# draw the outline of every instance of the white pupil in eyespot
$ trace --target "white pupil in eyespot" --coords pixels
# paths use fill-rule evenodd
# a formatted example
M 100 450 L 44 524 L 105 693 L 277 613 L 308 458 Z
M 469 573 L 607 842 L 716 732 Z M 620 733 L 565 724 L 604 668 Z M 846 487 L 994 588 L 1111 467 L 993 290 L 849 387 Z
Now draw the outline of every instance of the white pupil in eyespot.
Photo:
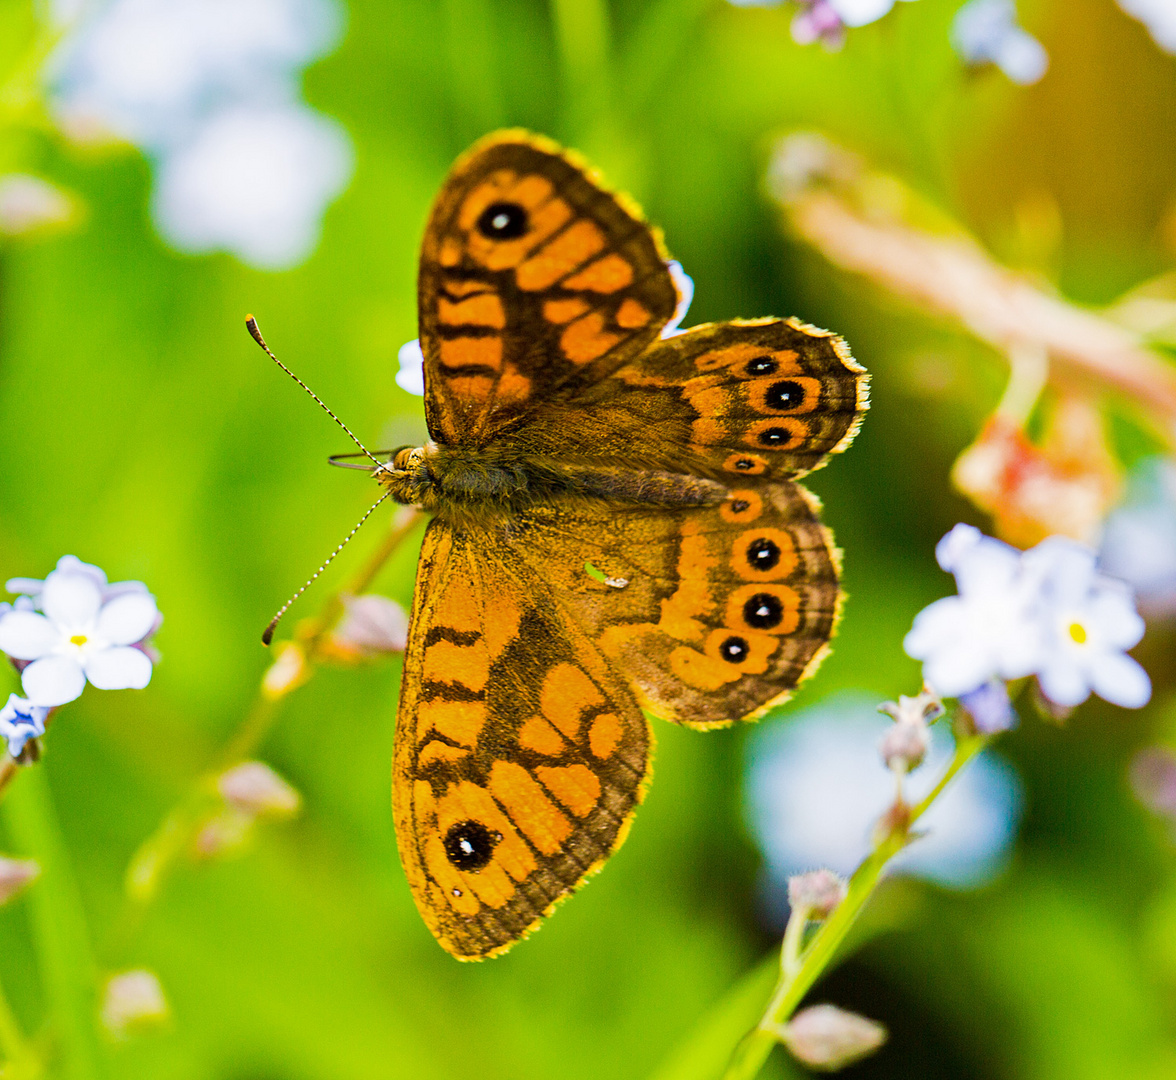
M 510 221 L 509 215 L 504 212 L 500 212 L 493 217 L 492 222 L 492 226 L 497 230 L 502 230 L 506 228 Z

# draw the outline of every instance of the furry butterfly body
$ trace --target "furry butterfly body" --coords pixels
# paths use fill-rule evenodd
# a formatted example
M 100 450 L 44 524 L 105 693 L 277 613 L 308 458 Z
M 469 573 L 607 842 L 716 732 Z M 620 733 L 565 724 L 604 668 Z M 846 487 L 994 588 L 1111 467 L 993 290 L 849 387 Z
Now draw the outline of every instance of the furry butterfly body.
M 421 505 L 434 514 L 422 547 L 405 661 L 393 770 L 393 801 L 400 855 L 419 910 L 440 943 L 461 960 L 496 956 L 526 934 L 621 844 L 648 777 L 652 739 L 646 713 L 700 729 L 758 716 L 785 696 L 824 656 L 839 609 L 838 558 L 814 498 L 794 481 L 849 444 L 866 407 L 866 375 L 837 336 L 792 320 L 764 319 L 705 325 L 662 339 L 680 298 L 659 239 L 627 201 L 604 190 L 586 168 L 546 141 L 518 131 L 484 139 L 453 167 L 434 206 L 422 244 L 419 308 L 430 444 L 401 452 L 377 476 L 399 502 Z

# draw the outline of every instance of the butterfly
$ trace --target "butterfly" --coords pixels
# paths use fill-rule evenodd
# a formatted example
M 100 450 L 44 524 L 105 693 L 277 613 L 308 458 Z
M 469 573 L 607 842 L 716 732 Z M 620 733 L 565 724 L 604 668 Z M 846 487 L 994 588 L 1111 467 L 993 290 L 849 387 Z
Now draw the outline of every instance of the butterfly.
M 794 481 L 849 445 L 867 407 L 867 375 L 838 336 L 792 319 L 734 320 L 662 336 L 682 298 L 661 240 L 629 198 L 609 192 L 583 163 L 544 138 L 512 130 L 484 138 L 454 165 L 431 210 L 421 249 L 418 301 L 429 444 L 399 450 L 377 477 L 394 499 L 432 512 L 421 550 L 404 665 L 393 761 L 393 808 L 400 855 L 418 910 L 441 945 L 460 960 L 495 957 L 529 933 L 621 845 L 650 776 L 650 715 L 702 730 L 760 716 L 784 698 L 824 657 L 839 614 L 839 554 L 819 517 L 819 502 Z

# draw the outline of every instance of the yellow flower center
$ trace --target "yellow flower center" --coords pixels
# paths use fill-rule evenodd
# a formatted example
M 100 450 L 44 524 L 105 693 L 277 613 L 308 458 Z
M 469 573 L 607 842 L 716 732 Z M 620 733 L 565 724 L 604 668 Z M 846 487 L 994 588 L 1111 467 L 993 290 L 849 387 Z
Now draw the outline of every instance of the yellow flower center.
M 71 644 L 78 646 L 84 646 L 88 640 L 87 636 L 83 634 L 75 634 L 69 639 Z
M 1068 626 L 1068 631 L 1071 638 L 1075 643 L 1081 645 L 1086 643 L 1088 636 L 1086 629 L 1081 623 L 1073 622 Z

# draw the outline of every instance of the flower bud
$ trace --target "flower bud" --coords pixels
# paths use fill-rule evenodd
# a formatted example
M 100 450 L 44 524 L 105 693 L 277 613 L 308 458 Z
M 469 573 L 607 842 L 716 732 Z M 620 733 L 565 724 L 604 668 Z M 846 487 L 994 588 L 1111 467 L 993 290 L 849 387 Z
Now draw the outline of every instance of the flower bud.
M 35 861 L 13 859 L 0 857 L 0 905 L 5 904 L 39 876 L 41 871 L 39 866 Z
M 1016 726 L 1018 718 L 1015 711 L 1012 707 L 1006 685 L 998 680 L 991 680 L 978 688 L 960 697 L 960 704 L 971 720 L 974 730 L 980 734 L 993 734 L 1011 729 Z
M 925 684 L 920 694 L 913 697 L 900 694 L 898 702 L 885 702 L 878 707 L 879 711 L 891 716 L 898 723 L 918 724 L 934 722 L 945 712 L 941 700 Z
M 193 840 L 192 854 L 199 859 L 212 859 L 235 854 L 245 847 L 253 834 L 256 821 L 255 815 L 228 805 L 224 810 L 206 819 L 199 828 Z
M 102 1022 L 109 1033 L 118 1039 L 125 1039 L 136 1030 L 158 1025 L 167 1019 L 170 1011 L 159 981 L 155 974 L 145 969 L 135 969 L 118 974 L 109 978 L 104 990 L 101 1011 Z
M 807 1008 L 797 1013 L 791 1021 L 777 1030 L 777 1035 L 797 1060 L 811 1068 L 824 1071 L 835 1071 L 874 1052 L 884 1044 L 887 1038 L 885 1026 L 827 1003 Z
M 1141 803 L 1155 814 L 1176 820 L 1176 756 L 1169 748 L 1156 746 L 1139 752 L 1132 761 L 1130 773 L 1133 791 Z
M 222 774 L 217 780 L 217 789 L 228 805 L 252 816 L 278 819 L 287 818 L 297 813 L 301 804 L 301 797 L 297 791 L 273 771 L 270 767 L 259 761 L 249 761 L 236 766 Z
M 280 698 L 295 689 L 307 680 L 310 674 L 303 648 L 296 642 L 288 641 L 279 646 L 277 657 L 262 679 L 263 694 L 272 700 Z
M 810 918 L 817 919 L 826 918 L 844 900 L 847 890 L 846 882 L 841 876 L 828 869 L 820 869 L 790 877 L 788 883 L 788 896 L 790 906 L 795 910 L 802 909 L 808 911 Z
M 889 728 L 880 743 L 881 756 L 889 769 L 899 772 L 908 772 L 922 763 L 929 746 L 929 730 L 925 722 L 911 723 L 899 720 Z
M 343 599 L 346 613 L 332 635 L 332 644 L 345 653 L 364 655 L 384 653 L 403 652 L 406 643 L 408 619 L 402 607 L 390 598 L 374 594 L 367 594 L 359 597 L 347 597 Z
M 73 200 L 57 187 L 38 177 L 22 174 L 8 174 L 0 178 L 0 235 L 9 236 L 28 234 L 50 227 L 68 224 L 76 214 Z

